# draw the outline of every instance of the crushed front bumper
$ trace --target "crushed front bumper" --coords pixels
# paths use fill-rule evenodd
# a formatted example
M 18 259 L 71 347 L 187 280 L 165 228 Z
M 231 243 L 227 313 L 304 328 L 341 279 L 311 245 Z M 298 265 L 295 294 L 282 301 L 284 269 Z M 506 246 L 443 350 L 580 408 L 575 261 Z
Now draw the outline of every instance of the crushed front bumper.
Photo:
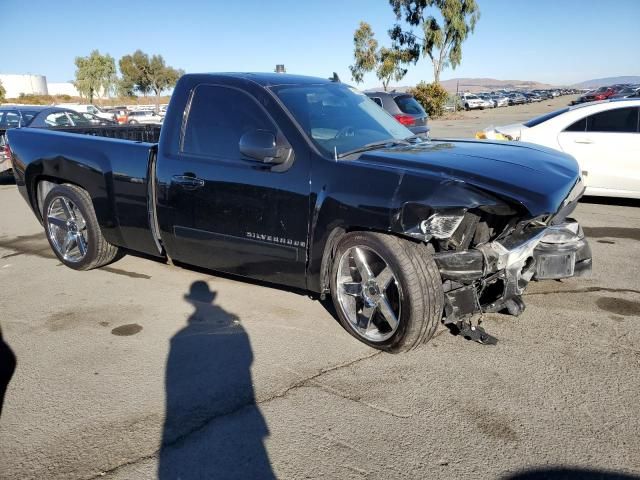
M 531 280 L 558 279 L 588 274 L 591 270 L 591 251 L 580 225 L 572 218 L 556 225 L 533 227 L 499 240 L 493 241 L 470 250 L 438 253 L 434 256 L 444 283 L 445 300 L 444 323 L 458 322 L 476 313 L 506 311 L 517 316 L 525 309 L 521 296 Z

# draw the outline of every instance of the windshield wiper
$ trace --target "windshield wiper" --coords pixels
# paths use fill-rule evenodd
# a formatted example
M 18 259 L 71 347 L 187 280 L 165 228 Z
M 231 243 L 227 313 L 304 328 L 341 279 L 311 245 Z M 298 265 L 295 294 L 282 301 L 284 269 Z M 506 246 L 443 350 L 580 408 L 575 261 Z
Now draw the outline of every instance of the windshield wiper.
M 364 152 L 377 149 L 384 147 L 390 147 L 400 145 L 411 145 L 412 143 L 406 140 L 396 139 L 389 139 L 384 141 L 376 142 L 369 143 L 355 149 L 344 152 L 336 156 L 337 159 L 343 158 L 350 155 Z

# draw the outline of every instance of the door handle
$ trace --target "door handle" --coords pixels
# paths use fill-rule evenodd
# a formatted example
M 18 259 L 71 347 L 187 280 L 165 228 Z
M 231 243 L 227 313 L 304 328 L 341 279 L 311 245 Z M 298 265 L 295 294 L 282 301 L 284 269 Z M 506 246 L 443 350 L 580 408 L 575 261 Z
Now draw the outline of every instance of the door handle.
M 187 190 L 193 190 L 204 186 L 205 182 L 204 180 L 196 177 L 181 175 L 173 175 L 172 178 L 172 183 L 176 184 Z
M 574 140 L 575 143 L 584 144 L 590 144 L 594 143 L 593 140 L 585 138 L 579 138 Z

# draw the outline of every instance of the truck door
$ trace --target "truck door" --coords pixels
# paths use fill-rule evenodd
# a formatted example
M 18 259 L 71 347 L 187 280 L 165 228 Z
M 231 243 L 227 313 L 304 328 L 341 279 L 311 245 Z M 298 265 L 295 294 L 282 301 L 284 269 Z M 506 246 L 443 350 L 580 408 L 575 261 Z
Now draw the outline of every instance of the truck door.
M 195 265 L 258 279 L 304 288 L 309 214 L 309 159 L 303 156 L 295 158 L 295 150 L 289 164 L 276 166 L 251 159 L 240 153 L 240 138 L 249 131 L 267 131 L 286 141 L 272 118 L 254 96 L 234 87 L 200 84 L 193 90 L 178 155 L 163 159 L 164 181 L 169 182 L 166 208 L 158 210 L 165 225 L 169 217 L 173 236 L 165 245 L 169 254 L 176 260 Z

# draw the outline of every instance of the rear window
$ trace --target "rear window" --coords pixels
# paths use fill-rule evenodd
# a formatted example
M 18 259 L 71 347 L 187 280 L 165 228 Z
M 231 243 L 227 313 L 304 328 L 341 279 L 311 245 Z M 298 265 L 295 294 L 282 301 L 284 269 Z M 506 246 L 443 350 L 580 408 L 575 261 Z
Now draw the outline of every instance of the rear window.
M 524 123 L 525 126 L 530 128 L 540 124 L 558 116 L 568 111 L 569 111 L 569 107 L 565 107 L 565 108 L 554 111 L 534 118 Z
M 426 113 L 422 107 L 413 96 L 408 95 L 406 96 L 400 96 L 395 98 L 396 103 L 402 112 L 406 114 L 417 115 L 425 115 Z

